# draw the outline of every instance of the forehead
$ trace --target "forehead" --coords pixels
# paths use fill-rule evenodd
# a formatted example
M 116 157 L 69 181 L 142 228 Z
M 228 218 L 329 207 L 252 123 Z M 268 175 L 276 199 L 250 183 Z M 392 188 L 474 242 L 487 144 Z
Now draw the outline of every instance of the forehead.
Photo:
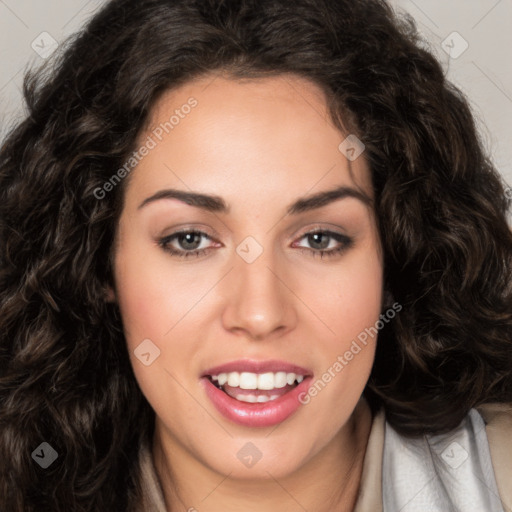
M 190 82 L 162 94 L 151 110 L 148 122 L 139 139 L 139 145 L 152 138 L 156 146 L 141 160 L 130 179 L 136 183 L 135 189 L 141 193 L 151 193 L 158 184 L 211 192 L 220 190 L 235 197 L 240 186 L 251 189 L 253 195 L 263 198 L 278 198 L 280 193 L 301 196 L 316 187 L 317 191 L 340 185 L 355 185 L 371 195 L 371 183 L 370 174 L 363 156 L 351 162 L 340 149 L 340 144 L 348 136 L 334 126 L 330 118 L 324 93 L 319 86 L 302 77 L 287 75 L 243 80 L 211 75 Z

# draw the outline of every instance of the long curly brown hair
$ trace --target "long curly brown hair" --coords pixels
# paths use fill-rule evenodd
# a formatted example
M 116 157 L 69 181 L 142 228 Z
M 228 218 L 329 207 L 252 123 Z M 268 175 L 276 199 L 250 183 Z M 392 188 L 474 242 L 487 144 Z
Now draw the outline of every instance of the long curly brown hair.
M 437 60 L 425 48 L 410 17 L 396 15 L 383 0 L 117 0 L 109 1 L 48 66 L 25 76 L 24 94 L 29 114 L 5 139 L 0 152 L 0 502 L 3 511 L 128 511 L 138 494 L 138 447 L 151 436 L 155 415 L 139 388 L 129 361 L 118 308 L 105 300 L 105 290 L 112 285 L 112 247 L 126 183 L 122 183 L 100 201 L 95 194 L 134 150 L 137 139 L 159 94 L 198 76 L 223 70 L 235 78 L 294 73 L 312 80 L 326 92 L 333 122 L 344 132 L 356 134 L 364 143 L 373 178 L 380 235 L 385 253 L 385 287 L 402 307 L 400 314 L 380 331 L 375 361 L 365 394 L 373 409 L 384 406 L 388 422 L 404 436 L 446 431 L 457 426 L 471 408 L 483 403 L 512 401 L 512 307 L 511 273 L 512 235 L 506 220 L 510 207 L 502 180 L 484 150 L 466 99 L 446 78 Z M 59 455 L 48 469 L 39 468 L 30 455 L 41 442 L 48 442 Z

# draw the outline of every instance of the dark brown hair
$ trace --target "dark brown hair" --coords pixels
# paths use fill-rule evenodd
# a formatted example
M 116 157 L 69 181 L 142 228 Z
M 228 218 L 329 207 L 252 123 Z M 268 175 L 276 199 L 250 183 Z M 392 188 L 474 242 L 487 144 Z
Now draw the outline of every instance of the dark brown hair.
M 506 218 L 510 206 L 500 177 L 485 153 L 466 99 L 445 77 L 439 63 L 424 49 L 411 18 L 396 16 L 384 0 L 114 0 L 107 3 L 49 66 L 25 76 L 24 93 L 29 113 L 3 143 L 0 156 L 0 504 L 3 511 L 128 511 L 138 492 L 138 446 L 151 435 L 155 415 L 136 383 L 129 361 L 118 308 L 104 300 L 105 287 L 112 284 L 112 244 L 122 203 L 124 182 L 99 201 L 94 194 L 128 158 L 159 94 L 204 74 L 225 71 L 233 78 L 295 73 L 325 89 L 333 121 L 346 133 L 354 133 L 364 142 L 375 188 L 376 210 L 385 256 L 385 286 L 403 310 L 380 331 L 374 367 L 364 394 L 374 409 L 384 405 L 389 423 L 405 436 L 447 431 L 457 426 L 472 407 L 491 401 L 512 401 L 511 233 Z M 31 458 L 32 451 L 45 440 L 60 454 L 49 468 L 42 470 Z

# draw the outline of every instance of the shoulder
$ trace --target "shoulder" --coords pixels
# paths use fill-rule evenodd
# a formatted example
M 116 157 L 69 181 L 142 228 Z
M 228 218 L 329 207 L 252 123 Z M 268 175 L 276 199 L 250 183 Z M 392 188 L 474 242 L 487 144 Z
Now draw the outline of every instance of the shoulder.
M 512 510 L 512 403 L 505 404 L 501 403 L 489 403 L 476 407 L 476 409 L 482 417 L 484 422 L 497 485 L 501 499 L 506 508 Z
M 512 453 L 512 406 L 490 404 L 471 410 L 458 427 L 444 434 L 409 437 L 401 435 L 386 422 L 383 454 L 382 475 L 383 502 L 384 510 L 401 510 L 405 512 L 421 512 L 425 510 L 440 512 L 447 510 L 485 510 L 489 512 L 503 512 L 503 507 L 511 507 L 512 471 L 510 464 Z M 501 443 L 507 444 L 502 448 Z

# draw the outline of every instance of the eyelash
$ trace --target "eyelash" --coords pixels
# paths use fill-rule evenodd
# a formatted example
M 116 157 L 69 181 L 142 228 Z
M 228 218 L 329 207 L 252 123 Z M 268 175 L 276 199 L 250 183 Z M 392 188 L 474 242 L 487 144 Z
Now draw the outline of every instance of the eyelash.
M 313 249 L 302 247 L 297 248 L 302 252 L 308 252 L 311 256 L 323 258 L 326 257 L 330 258 L 341 254 L 350 248 L 353 244 L 353 239 L 342 234 L 327 230 L 318 229 L 306 233 L 299 238 L 300 239 L 317 234 L 322 234 L 334 239 L 341 243 L 340 247 L 328 250 L 322 249 Z M 208 234 L 197 230 L 181 230 L 158 240 L 158 245 L 166 252 L 179 258 L 199 257 L 208 252 L 211 248 L 191 250 L 192 251 L 177 250 L 169 246 L 173 240 L 181 235 L 191 234 L 198 235 L 203 235 L 207 238 L 212 239 Z

